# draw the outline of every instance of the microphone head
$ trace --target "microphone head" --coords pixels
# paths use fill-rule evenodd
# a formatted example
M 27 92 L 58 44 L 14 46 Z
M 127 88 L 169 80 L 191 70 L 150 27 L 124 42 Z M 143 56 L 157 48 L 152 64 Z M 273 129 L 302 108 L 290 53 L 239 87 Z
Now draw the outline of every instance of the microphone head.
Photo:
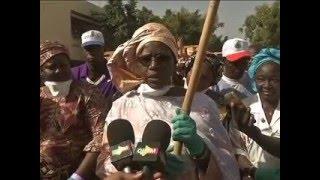
M 147 125 L 144 131 L 142 139 L 142 142 L 146 144 L 150 143 L 159 142 L 160 144 L 161 151 L 165 151 L 167 148 L 170 142 L 171 134 L 171 129 L 169 125 L 165 122 L 161 120 L 151 120 Z
M 113 121 L 108 125 L 107 130 L 107 135 L 108 141 L 111 151 L 111 162 L 118 171 L 122 171 L 124 169 L 129 168 L 136 168 L 136 164 L 132 162 L 134 143 L 135 138 L 134 137 L 134 132 L 132 126 L 128 120 L 120 119 L 118 119 Z
M 131 124 L 128 120 L 120 119 L 118 119 L 113 121 L 108 125 L 107 130 L 107 136 L 109 145 L 112 146 L 119 144 L 124 141 L 130 140 L 134 145 L 135 140 L 133 128 Z
M 171 129 L 169 125 L 165 122 L 160 120 L 151 120 L 147 125 L 145 129 L 143 135 L 142 140 L 143 141 L 138 143 L 133 156 L 133 161 L 138 163 L 141 167 L 146 167 L 151 169 L 152 170 L 159 170 L 160 172 L 164 171 L 165 166 L 166 162 L 165 151 L 167 148 L 170 142 L 171 134 Z

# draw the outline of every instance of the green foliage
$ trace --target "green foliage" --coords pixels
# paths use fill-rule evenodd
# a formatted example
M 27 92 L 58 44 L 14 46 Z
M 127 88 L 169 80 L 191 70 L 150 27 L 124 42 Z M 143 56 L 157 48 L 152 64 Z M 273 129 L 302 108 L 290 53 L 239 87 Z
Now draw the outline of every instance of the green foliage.
M 201 15 L 198 10 L 191 12 L 184 8 L 182 8 L 177 12 L 173 12 L 169 9 L 166 10 L 165 14 L 162 19 L 164 24 L 167 26 L 176 37 L 182 37 L 185 44 L 188 45 L 197 45 L 199 42 L 204 22 L 204 16 Z M 224 23 L 220 22 L 219 21 L 217 17 L 216 22 L 217 22 L 214 29 L 213 30 L 212 35 L 209 41 L 208 48 L 208 50 L 216 52 L 217 51 L 221 51 L 223 43 L 228 39 L 228 37 L 218 36 L 214 35 L 214 30 L 218 28 L 222 28 L 224 27 Z
M 112 50 L 132 36 L 132 34 L 137 27 L 136 13 L 136 8 L 137 0 L 131 0 L 125 5 L 122 0 L 109 0 L 109 4 L 104 6 L 104 12 L 100 13 L 96 12 L 91 13 L 96 19 L 102 23 L 101 31 L 102 31 L 105 37 L 107 49 Z
M 266 5 L 258 6 L 256 9 L 256 13 L 253 15 L 248 16 L 245 21 L 243 26 L 239 28 L 239 31 L 245 34 L 245 37 L 249 39 L 251 43 L 260 45 L 264 47 L 279 47 L 280 45 L 280 4 L 279 2 L 275 2 L 270 6 Z
M 162 19 L 165 25 L 170 29 L 172 33 L 176 36 L 182 37 L 185 43 L 190 45 L 193 44 L 198 44 L 198 42 L 200 38 L 201 33 L 203 24 L 203 19 L 201 15 L 199 14 L 199 10 L 193 11 L 195 12 L 190 12 L 186 9 L 184 8 L 180 8 L 182 9 L 178 12 L 173 12 L 170 10 L 166 10 L 166 12 Z
M 154 15 L 152 11 L 143 6 L 141 10 L 137 10 L 137 27 L 140 27 L 150 22 L 155 22 L 162 23 L 162 19 L 158 16 Z
M 208 50 L 212 51 L 213 52 L 221 52 L 223 44 L 224 44 L 224 42 L 228 40 L 228 36 L 224 36 L 224 38 L 222 35 L 218 36 L 215 35 L 211 36 L 208 46 Z
M 202 29 L 204 22 L 204 17 L 200 14 L 199 9 L 191 12 L 186 9 L 182 7 L 178 12 L 171 11 L 170 9 L 167 9 L 163 18 L 153 14 L 153 12 L 145 7 L 142 7 L 142 9 L 137 9 L 137 0 L 131 0 L 126 3 L 121 0 L 109 0 L 109 4 L 104 7 L 104 12 L 102 13 L 93 12 L 92 15 L 98 20 L 102 22 L 101 30 L 105 36 L 107 49 L 113 50 L 119 45 L 129 39 L 137 28 L 142 26 L 147 23 L 152 22 L 157 22 L 162 23 L 168 27 L 171 31 L 175 37 L 182 37 L 185 45 L 194 45 L 198 44 L 201 35 Z M 217 37 L 213 36 L 209 44 L 210 50 L 217 50 L 221 51 L 221 49 L 223 42 L 223 37 L 221 36 Z M 217 23 L 216 28 L 223 28 L 223 23 Z

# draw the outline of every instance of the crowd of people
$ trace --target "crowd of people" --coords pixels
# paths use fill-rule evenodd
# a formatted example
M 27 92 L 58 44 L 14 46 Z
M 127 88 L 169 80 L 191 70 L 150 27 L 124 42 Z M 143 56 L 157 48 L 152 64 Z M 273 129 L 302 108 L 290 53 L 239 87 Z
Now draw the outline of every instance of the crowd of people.
M 190 114 L 180 110 L 189 84 L 196 53 L 196 49 L 189 53 L 184 50 L 181 41 L 174 37 L 168 28 L 158 23 L 148 23 L 136 30 L 130 39 L 119 46 L 109 58 L 104 57 L 104 37 L 100 31 L 91 30 L 82 34 L 82 45 L 86 58 L 85 64 L 71 68 L 69 50 L 61 43 L 54 41 L 45 41 L 40 43 L 40 173 L 41 179 L 60 180 L 66 179 L 73 180 L 103 179 L 112 180 L 131 180 L 146 179 L 144 171 L 136 170 L 129 173 L 120 171 L 111 163 L 111 152 L 108 140 L 108 125 L 118 119 L 127 119 L 133 127 L 136 143 L 141 141 L 145 127 L 150 121 L 161 120 L 170 126 L 172 135 L 166 152 L 166 163 L 163 170 L 153 169 L 151 179 L 218 179 L 229 180 L 252 179 L 280 179 L 280 49 L 262 48 L 253 50 L 247 41 L 237 38 L 226 40 L 220 53 L 207 51 L 198 84 L 198 89 L 193 98 Z M 179 141 L 183 143 L 182 155 L 177 156 L 173 153 L 174 141 Z

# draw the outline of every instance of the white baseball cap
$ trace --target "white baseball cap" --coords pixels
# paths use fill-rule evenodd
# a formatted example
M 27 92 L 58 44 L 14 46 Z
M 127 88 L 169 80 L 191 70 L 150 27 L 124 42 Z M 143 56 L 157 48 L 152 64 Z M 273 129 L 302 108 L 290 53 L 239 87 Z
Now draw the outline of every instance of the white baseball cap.
M 249 42 L 239 38 L 232 38 L 234 39 L 230 39 L 225 42 L 222 48 L 222 55 L 224 58 L 225 56 L 227 60 L 233 62 L 245 57 L 251 57 L 251 53 L 249 50 Z
M 103 35 L 100 31 L 94 30 L 90 30 L 82 34 L 81 38 L 82 42 L 82 47 L 83 47 L 91 45 L 99 45 L 104 46 L 104 39 Z

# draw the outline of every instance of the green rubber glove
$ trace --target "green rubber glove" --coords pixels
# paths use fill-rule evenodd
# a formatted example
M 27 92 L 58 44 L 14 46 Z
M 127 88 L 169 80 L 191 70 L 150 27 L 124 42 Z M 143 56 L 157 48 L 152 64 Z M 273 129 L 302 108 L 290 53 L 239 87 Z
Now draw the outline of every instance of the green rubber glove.
M 166 172 L 169 176 L 176 175 L 184 171 L 186 167 L 185 163 L 181 158 L 169 153 L 166 153 L 166 158 L 167 158 L 165 170 Z
M 255 179 L 258 180 L 280 180 L 280 169 L 264 168 L 258 168 L 256 171 L 255 175 Z
M 174 132 L 173 133 L 172 137 L 174 141 L 178 141 L 183 142 L 186 147 L 189 151 L 191 156 L 196 156 L 200 155 L 203 151 L 205 147 L 205 145 L 201 137 L 197 134 L 197 130 L 195 121 L 189 116 L 181 110 L 177 108 L 176 113 L 177 115 L 172 119 L 173 127 Z

